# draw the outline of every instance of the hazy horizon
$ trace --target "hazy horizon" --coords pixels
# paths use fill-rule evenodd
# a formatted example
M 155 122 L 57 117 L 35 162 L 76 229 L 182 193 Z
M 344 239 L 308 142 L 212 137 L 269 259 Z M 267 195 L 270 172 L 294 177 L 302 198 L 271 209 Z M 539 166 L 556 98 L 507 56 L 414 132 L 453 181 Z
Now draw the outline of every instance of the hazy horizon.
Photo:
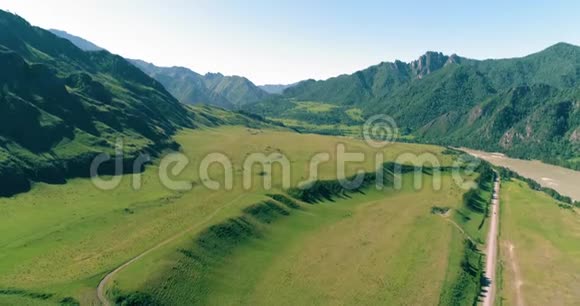
M 580 27 L 580 21 L 574 15 L 580 7 L 580 3 L 568 1 L 531 6 L 495 1 L 479 4 L 468 4 L 458 1 L 445 1 L 436 5 L 431 4 L 368 1 L 356 8 L 339 3 L 325 1 L 314 3 L 299 1 L 271 3 L 266 1 L 258 1 L 248 4 L 238 1 L 200 1 L 195 3 L 173 0 L 155 4 L 151 3 L 100 1 L 85 3 L 64 0 L 38 3 L 26 1 L 11 2 L 0 0 L 0 9 L 8 10 L 24 18 L 34 25 L 47 29 L 58 29 L 83 38 L 124 57 L 143 60 L 159 66 L 182 66 L 202 74 L 210 72 L 243 76 L 258 84 L 288 84 L 307 79 L 325 79 L 347 73 L 351 73 L 382 62 L 412 61 L 429 50 L 476 59 L 520 57 L 540 51 L 559 42 L 580 45 L 580 40 L 569 30 Z

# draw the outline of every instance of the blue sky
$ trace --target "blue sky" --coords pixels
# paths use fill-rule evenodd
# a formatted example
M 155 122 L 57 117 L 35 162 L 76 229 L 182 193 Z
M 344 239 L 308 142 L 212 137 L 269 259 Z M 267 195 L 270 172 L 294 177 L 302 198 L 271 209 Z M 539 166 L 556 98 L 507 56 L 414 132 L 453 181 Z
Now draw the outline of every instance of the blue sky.
M 260 1 L 227 1 L 223 0 L 203 1 L 166 0 L 162 1 L 113 1 L 109 0 L 91 1 L 61 1 L 0 0 L 0 8 L 16 13 L 37 26 L 60 29 L 85 38 L 113 52 L 126 57 L 142 59 L 163 66 L 185 66 L 199 73 L 221 72 L 227 75 L 243 75 L 258 84 L 271 83 L 289 83 L 309 78 L 323 79 L 344 73 L 350 73 L 383 61 L 412 60 L 429 50 L 453 53 L 477 59 L 515 57 L 539 51 L 555 43 L 562 41 L 580 45 L 580 1 L 411 1 Z

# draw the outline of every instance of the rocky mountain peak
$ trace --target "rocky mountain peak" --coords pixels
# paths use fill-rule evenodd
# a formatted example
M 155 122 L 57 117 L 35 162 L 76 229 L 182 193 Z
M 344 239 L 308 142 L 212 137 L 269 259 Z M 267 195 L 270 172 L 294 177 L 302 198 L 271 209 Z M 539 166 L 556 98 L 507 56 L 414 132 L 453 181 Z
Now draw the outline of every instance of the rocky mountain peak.
M 410 63 L 410 67 L 417 77 L 420 79 L 429 74 L 435 71 L 440 69 L 449 64 L 458 63 L 460 59 L 456 54 L 449 56 L 442 54 L 444 53 L 438 52 L 429 51 L 422 55 L 416 60 Z
M 205 74 L 205 77 L 209 79 L 214 79 L 218 78 L 219 79 L 224 78 L 224 75 L 218 72 L 219 73 L 215 73 L 209 72 Z

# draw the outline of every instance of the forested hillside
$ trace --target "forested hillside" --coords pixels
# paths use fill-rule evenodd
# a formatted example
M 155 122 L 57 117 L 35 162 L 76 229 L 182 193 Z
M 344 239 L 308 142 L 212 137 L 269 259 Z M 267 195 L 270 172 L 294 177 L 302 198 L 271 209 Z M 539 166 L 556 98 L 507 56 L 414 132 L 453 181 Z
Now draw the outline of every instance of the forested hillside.
M 580 133 L 580 47 L 559 43 L 541 52 L 521 58 L 479 61 L 460 57 L 456 55 L 448 56 L 431 51 L 410 63 L 396 62 L 379 64 L 349 75 L 343 75 L 323 81 L 306 80 L 286 90 L 281 98 L 266 100 L 248 107 L 250 111 L 269 117 L 285 117 L 280 110 L 297 101 L 314 101 L 336 105 L 332 112 L 345 114 L 348 110 L 357 109 L 363 112 L 357 123 L 362 123 L 364 118 L 374 114 L 385 114 L 394 118 L 403 132 L 411 135 L 417 141 L 470 147 L 487 150 L 501 151 L 517 157 L 542 159 L 549 162 L 580 169 Z M 310 117 L 312 123 L 349 123 L 339 118 L 333 122 L 326 116 L 319 115 Z

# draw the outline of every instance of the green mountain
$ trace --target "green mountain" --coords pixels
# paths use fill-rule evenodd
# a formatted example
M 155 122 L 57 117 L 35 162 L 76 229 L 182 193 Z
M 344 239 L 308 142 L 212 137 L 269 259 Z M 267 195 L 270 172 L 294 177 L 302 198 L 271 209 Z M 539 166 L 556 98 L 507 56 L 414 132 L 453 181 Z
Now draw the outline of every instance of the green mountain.
M 425 76 L 448 65 L 461 61 L 461 58 L 455 56 L 447 57 L 440 53 L 432 52 L 428 52 L 416 61 L 407 64 L 400 61 L 392 63 L 385 62 L 354 73 L 350 75 L 343 75 L 322 81 L 309 80 L 303 81 L 285 91 L 284 93 L 286 97 L 301 100 L 306 100 L 330 102 L 347 105 L 363 105 L 377 98 L 385 96 L 415 80 L 420 80 Z
M 93 43 L 80 37 L 71 34 L 61 30 L 53 29 L 49 29 L 49 31 L 58 36 L 66 39 L 73 43 L 76 46 L 81 49 L 85 51 L 100 51 L 105 50 L 104 48 L 100 47 Z
M 210 73 L 203 75 L 197 73 L 187 68 L 181 67 L 159 67 L 147 62 L 136 59 L 132 60 L 127 60 L 132 63 L 151 77 L 158 81 L 175 97 L 181 102 L 187 104 L 206 104 L 220 107 L 228 109 L 238 109 L 244 104 L 257 102 L 268 97 L 268 93 L 260 88 L 244 77 L 236 76 L 227 76 L 217 73 Z M 97 51 L 103 49 L 84 39 L 59 30 L 49 30 L 58 36 L 67 39 L 81 49 L 87 51 Z
M 123 139 L 124 161 L 131 161 L 141 153 L 155 154 L 166 148 L 177 147 L 170 137 L 180 128 L 223 123 L 225 115 L 213 116 L 211 108 L 190 108 L 177 101 L 161 84 L 121 57 L 105 51 L 85 52 L 68 41 L 40 28 L 34 27 L 20 17 L 0 10 L 0 107 L 0 197 L 28 190 L 32 181 L 64 183 L 67 177 L 88 176 L 91 162 L 95 156 L 101 153 L 114 153 L 117 138 Z M 115 162 L 111 161 L 99 169 L 103 173 L 112 173 Z
M 130 61 L 150 76 L 162 83 L 167 89 L 171 93 L 180 101 L 187 104 L 197 104 L 201 103 L 218 106 L 230 109 L 237 109 L 246 104 L 253 103 L 267 98 L 270 94 L 259 88 L 246 78 L 238 76 L 225 76 L 219 73 L 210 73 L 202 75 L 183 67 L 160 67 L 138 60 L 132 60 Z
M 196 73 L 186 68 L 178 67 L 166 68 L 158 67 L 152 64 L 139 60 L 131 60 L 132 63 L 165 86 L 167 90 L 173 94 L 177 99 L 183 103 L 190 104 L 195 104 L 204 103 L 226 108 L 232 108 L 235 106 L 228 99 L 213 91 L 208 88 L 205 82 L 204 76 Z
M 516 157 L 535 158 L 574 168 L 580 168 L 580 98 L 580 47 L 561 43 L 540 52 L 521 58 L 482 61 L 464 58 L 454 55 L 448 56 L 435 52 L 429 52 L 412 62 L 381 63 L 349 75 L 343 75 L 323 81 L 306 80 L 286 90 L 281 98 L 267 100 L 248 106 L 247 110 L 269 117 L 285 117 L 278 114 L 297 114 L 288 110 L 288 105 L 300 101 L 313 101 L 329 103 L 336 106 L 330 112 L 343 114 L 352 109 L 363 111 L 357 123 L 363 123 L 362 118 L 377 114 L 385 114 L 394 118 L 402 131 L 412 135 L 416 141 L 427 142 L 505 152 Z M 335 116 L 326 116 L 320 113 L 306 117 L 303 113 L 293 119 L 308 119 L 310 123 L 353 124 Z

